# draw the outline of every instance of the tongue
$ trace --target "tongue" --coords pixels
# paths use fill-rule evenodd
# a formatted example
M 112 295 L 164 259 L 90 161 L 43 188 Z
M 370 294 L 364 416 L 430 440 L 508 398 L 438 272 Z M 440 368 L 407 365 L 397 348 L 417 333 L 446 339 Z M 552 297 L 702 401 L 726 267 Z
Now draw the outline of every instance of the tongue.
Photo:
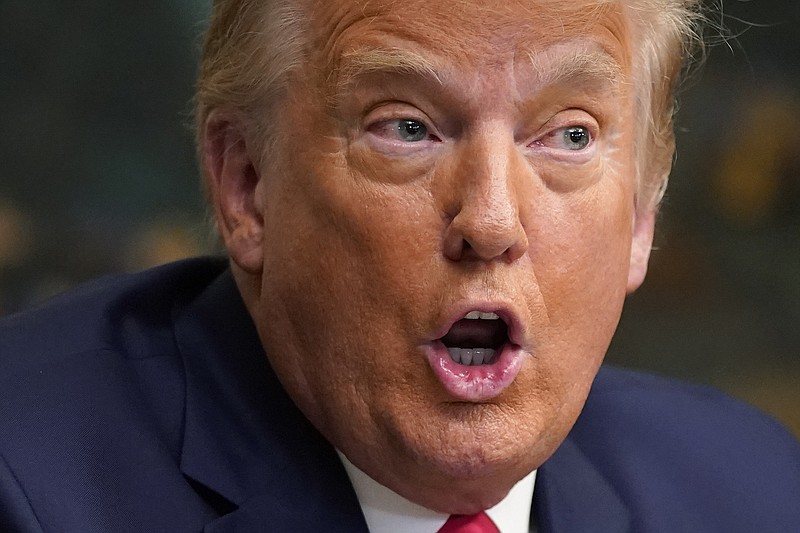
M 498 348 L 507 341 L 507 328 L 505 324 L 502 320 L 476 320 L 462 319 L 455 323 L 450 330 L 441 340 L 447 347 L 470 348 Z

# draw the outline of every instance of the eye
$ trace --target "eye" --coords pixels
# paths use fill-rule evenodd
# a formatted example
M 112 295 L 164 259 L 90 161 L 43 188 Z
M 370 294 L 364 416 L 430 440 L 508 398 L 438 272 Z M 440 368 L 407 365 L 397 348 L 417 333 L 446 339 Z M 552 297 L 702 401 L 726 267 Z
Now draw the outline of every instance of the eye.
M 534 143 L 539 146 L 552 149 L 578 152 L 586 149 L 592 144 L 594 137 L 591 130 L 585 126 L 572 125 L 551 130 L 545 135 Z
M 423 140 L 427 137 L 428 133 L 427 127 L 422 123 L 418 121 L 410 119 L 404 119 L 397 121 L 396 126 L 399 137 L 403 140 L 409 142 L 417 142 Z
M 581 150 L 587 147 L 592 142 L 592 136 L 588 129 L 581 126 L 573 126 L 562 130 L 563 141 L 566 148 L 570 150 Z
M 407 118 L 399 119 L 389 120 L 376 124 L 370 128 L 372 132 L 380 136 L 399 141 L 413 143 L 423 141 L 427 139 L 432 139 L 427 126 L 422 122 L 418 120 Z

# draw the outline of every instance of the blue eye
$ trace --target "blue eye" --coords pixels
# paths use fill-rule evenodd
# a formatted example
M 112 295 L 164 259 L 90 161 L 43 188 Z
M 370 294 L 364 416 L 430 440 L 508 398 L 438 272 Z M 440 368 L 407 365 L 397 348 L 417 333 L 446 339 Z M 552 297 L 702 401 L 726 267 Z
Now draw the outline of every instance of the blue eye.
M 570 150 L 582 150 L 588 146 L 592 139 L 590 132 L 585 128 L 581 126 L 573 126 L 565 129 L 563 133 L 563 139 L 565 147 Z
M 401 119 L 396 122 L 394 126 L 400 139 L 407 142 L 418 142 L 424 140 L 428 137 L 428 129 L 422 122 L 411 119 Z

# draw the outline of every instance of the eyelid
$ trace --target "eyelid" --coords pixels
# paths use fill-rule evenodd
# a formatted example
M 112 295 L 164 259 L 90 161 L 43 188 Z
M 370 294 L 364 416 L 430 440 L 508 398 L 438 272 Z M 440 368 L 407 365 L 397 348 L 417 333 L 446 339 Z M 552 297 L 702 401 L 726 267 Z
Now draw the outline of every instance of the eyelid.
M 428 116 L 417 107 L 404 102 L 388 102 L 373 106 L 365 112 L 363 120 L 363 131 L 370 133 L 374 133 L 380 128 L 392 123 L 396 123 L 403 120 L 411 120 L 420 122 L 425 126 L 429 137 L 441 141 L 442 137 L 434 123 Z
M 427 121 L 419 119 L 414 117 L 408 116 L 403 116 L 399 117 L 395 117 L 376 120 L 369 121 L 366 123 L 365 130 L 370 131 L 378 127 L 382 127 L 390 124 L 394 124 L 399 123 L 405 121 L 409 121 L 418 122 L 424 125 L 428 129 L 430 130 L 430 126 L 428 125 Z
M 366 131 L 390 142 L 407 143 L 417 144 L 426 141 L 438 141 L 439 139 L 429 131 L 429 129 L 424 122 L 415 119 L 403 118 L 397 119 L 390 119 L 372 123 L 368 127 Z M 403 139 L 400 130 L 402 127 L 402 123 L 407 121 L 416 122 L 422 125 L 425 130 L 425 137 L 418 140 L 413 140 Z
M 544 135 L 541 139 L 551 138 L 558 142 L 564 139 L 568 131 L 577 128 L 584 130 L 589 137 L 589 141 L 587 145 L 579 150 L 572 150 L 567 147 L 566 150 L 575 151 L 585 150 L 595 142 L 596 137 L 592 130 L 586 126 L 578 124 L 572 124 L 574 125 L 565 126 L 553 129 Z
M 417 107 L 411 104 L 404 102 L 384 102 L 370 107 L 365 111 L 363 121 L 366 128 L 371 124 L 405 119 L 416 120 L 426 125 L 429 129 L 433 128 L 433 121 L 423 112 Z
M 600 126 L 598 122 L 591 114 L 579 109 L 572 109 L 557 113 L 556 115 L 546 122 L 534 139 L 528 143 L 529 147 L 540 147 L 547 149 L 559 150 L 559 149 L 544 145 L 543 141 L 546 139 L 556 137 L 561 133 L 571 128 L 578 127 L 585 129 L 588 133 L 590 137 L 590 141 L 588 145 L 580 150 L 568 150 L 566 147 L 561 150 L 578 153 L 583 153 L 591 148 L 597 141 L 600 135 Z

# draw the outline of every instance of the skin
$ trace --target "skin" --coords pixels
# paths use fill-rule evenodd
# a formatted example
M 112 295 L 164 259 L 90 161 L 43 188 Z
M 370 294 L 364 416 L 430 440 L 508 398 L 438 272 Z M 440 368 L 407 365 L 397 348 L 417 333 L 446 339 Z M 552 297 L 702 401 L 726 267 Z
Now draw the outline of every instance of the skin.
M 558 447 L 578 416 L 617 324 L 625 295 L 642 282 L 652 241 L 653 213 L 635 211 L 630 39 L 624 10 L 616 7 L 589 13 L 581 2 L 481 0 L 463 2 L 329 0 L 309 3 L 311 44 L 309 62 L 289 79 L 289 90 L 269 123 L 278 136 L 265 164 L 258 166 L 258 148 L 234 116 L 218 110 L 206 122 L 204 153 L 216 215 L 238 283 L 273 367 L 292 398 L 321 432 L 356 465 L 379 482 L 412 501 L 444 513 L 472 513 L 493 506 L 524 476 L 542 464 Z M 460 310 L 480 305 L 506 307 L 519 322 L 523 365 L 514 382 L 499 395 L 478 403 L 450 397 L 435 376 L 422 351 Z M 426 68 L 365 67 L 364 56 L 387 48 L 412 53 Z M 613 68 L 614 76 L 572 68 L 582 54 Z M 592 136 L 586 148 L 563 134 L 571 126 Z M 405 120 L 424 136 L 409 135 Z M 557 72 L 575 71 L 560 81 Z

